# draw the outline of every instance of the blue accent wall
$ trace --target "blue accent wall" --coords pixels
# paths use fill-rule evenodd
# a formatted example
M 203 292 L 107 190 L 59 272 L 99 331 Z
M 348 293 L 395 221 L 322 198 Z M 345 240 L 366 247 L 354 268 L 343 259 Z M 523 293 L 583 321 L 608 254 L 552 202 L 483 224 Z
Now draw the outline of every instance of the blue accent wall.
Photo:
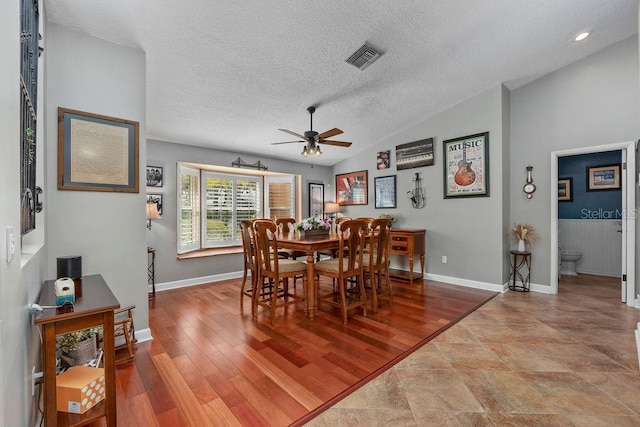
M 560 219 L 622 219 L 622 194 L 621 189 L 613 190 L 587 191 L 587 167 L 596 167 L 621 163 L 621 150 L 564 157 L 558 158 L 558 179 L 572 178 L 572 201 L 558 201 L 558 213 Z

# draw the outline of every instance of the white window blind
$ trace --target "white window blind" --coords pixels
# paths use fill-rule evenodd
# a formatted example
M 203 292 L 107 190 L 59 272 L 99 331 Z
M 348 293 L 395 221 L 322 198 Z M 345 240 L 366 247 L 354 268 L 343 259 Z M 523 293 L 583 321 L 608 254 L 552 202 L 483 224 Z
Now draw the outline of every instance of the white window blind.
M 199 170 L 178 165 L 178 187 L 179 191 L 178 198 L 178 253 L 183 253 L 200 248 L 200 197 Z
M 261 214 L 261 184 L 262 178 L 258 176 L 248 176 L 221 174 L 210 172 L 203 172 L 203 190 L 206 212 L 202 219 L 202 228 L 205 232 L 204 239 L 204 247 L 232 246 L 241 244 L 241 234 L 239 225 L 241 220 L 258 218 Z
M 268 202 L 265 211 L 265 216 L 274 220 L 278 218 L 292 217 L 295 218 L 295 188 L 293 176 L 265 176 L 266 188 L 266 198 Z

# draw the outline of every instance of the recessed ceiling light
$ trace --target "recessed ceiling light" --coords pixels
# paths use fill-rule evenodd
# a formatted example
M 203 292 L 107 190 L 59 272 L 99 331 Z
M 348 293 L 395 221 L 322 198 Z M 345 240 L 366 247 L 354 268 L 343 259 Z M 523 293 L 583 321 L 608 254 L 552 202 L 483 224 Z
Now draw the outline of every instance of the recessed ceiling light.
M 586 31 L 588 32 L 583 32 L 577 35 L 574 39 L 575 42 L 579 42 L 587 38 L 590 34 L 590 32 Z

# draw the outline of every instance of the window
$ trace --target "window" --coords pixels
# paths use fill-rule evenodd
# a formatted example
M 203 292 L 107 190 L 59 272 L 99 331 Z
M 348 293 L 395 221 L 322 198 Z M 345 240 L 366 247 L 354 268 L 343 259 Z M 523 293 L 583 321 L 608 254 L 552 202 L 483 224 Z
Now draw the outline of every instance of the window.
M 299 176 L 260 171 L 261 172 L 245 171 L 239 174 L 233 168 L 217 167 L 204 165 L 178 164 L 179 211 L 178 238 L 178 254 L 201 249 L 238 246 L 242 244 L 241 238 L 240 221 L 265 217 L 275 219 L 279 217 L 297 217 L 299 193 Z
M 179 165 L 178 168 L 179 191 L 178 200 L 179 213 L 178 222 L 178 253 L 183 253 L 200 248 L 200 199 L 199 170 Z
M 21 166 L 21 188 L 20 193 L 21 207 L 21 236 L 35 229 L 36 209 L 38 205 L 36 198 L 40 189 L 36 187 L 36 139 L 38 76 L 39 40 L 39 21 L 38 0 L 21 0 L 21 24 L 20 28 L 21 56 L 20 84 L 21 102 L 21 148 L 20 152 Z
M 240 221 L 261 217 L 261 186 L 261 177 L 220 174 L 209 172 L 203 172 L 203 191 L 206 212 L 202 219 L 202 227 L 205 232 L 204 247 L 213 247 L 241 245 L 241 238 Z

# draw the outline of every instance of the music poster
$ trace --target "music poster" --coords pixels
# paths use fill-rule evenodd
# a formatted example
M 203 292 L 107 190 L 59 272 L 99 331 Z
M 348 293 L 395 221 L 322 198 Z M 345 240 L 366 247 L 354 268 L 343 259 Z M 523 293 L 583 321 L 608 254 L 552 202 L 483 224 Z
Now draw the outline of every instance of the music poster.
M 489 161 L 488 154 L 489 132 L 476 134 L 443 141 L 444 169 L 444 198 L 468 197 L 489 196 Z

